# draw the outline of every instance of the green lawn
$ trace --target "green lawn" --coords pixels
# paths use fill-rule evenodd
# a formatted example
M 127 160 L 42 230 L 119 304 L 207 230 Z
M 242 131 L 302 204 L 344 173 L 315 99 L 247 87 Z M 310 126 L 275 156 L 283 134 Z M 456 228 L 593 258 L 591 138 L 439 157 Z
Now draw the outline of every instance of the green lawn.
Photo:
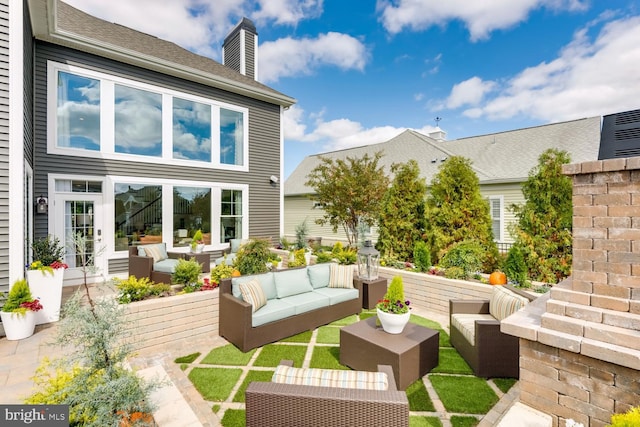
M 199 354 L 185 351 L 185 356 L 176 359 L 205 400 L 210 401 L 213 411 L 221 415 L 221 422 L 223 427 L 239 427 L 245 425 L 244 409 L 238 409 L 238 405 L 244 404 L 244 392 L 251 381 L 270 381 L 274 369 L 282 359 L 293 360 L 295 366 L 307 366 L 315 368 L 350 369 L 339 363 L 339 340 L 340 328 L 375 314 L 372 310 L 362 312 L 361 316 L 350 316 L 319 328 L 313 332 L 308 331 L 269 345 L 244 353 L 231 344 L 215 348 L 198 362 Z M 484 414 L 488 412 L 500 398 L 485 379 L 475 377 L 468 365 L 451 345 L 448 333 L 436 322 L 412 314 L 411 322 L 439 331 L 439 364 L 426 376 L 410 385 L 406 391 L 412 414 L 410 418 L 410 427 L 442 427 L 445 417 L 453 427 L 472 427 L 477 425 Z M 501 393 L 505 393 L 516 383 L 515 379 L 491 379 Z M 433 399 L 437 399 L 446 412 L 436 410 Z

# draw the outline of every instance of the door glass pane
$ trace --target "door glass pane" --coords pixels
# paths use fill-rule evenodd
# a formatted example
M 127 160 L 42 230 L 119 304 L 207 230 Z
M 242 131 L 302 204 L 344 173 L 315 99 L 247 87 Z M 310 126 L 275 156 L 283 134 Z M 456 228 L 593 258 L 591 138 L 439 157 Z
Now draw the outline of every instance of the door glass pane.
M 207 162 L 211 163 L 211 106 L 197 102 L 189 101 L 178 98 L 173 98 L 173 157 L 176 159 L 186 159 Z
M 94 203 L 90 201 L 76 200 L 78 201 L 66 201 L 64 211 L 65 235 L 65 262 L 71 267 L 75 267 L 92 266 L 95 247 L 95 242 Z M 77 247 L 74 243 L 74 236 L 79 235 L 85 239 L 83 247 Z
M 239 165 L 243 165 L 243 150 L 244 134 L 243 113 L 222 108 L 220 110 L 220 163 L 224 164 Z
M 115 250 L 127 250 L 128 245 L 137 245 L 143 243 L 156 243 L 163 242 L 162 233 L 162 187 L 157 185 L 149 185 L 130 183 L 117 183 L 114 188 L 115 198 L 115 217 L 114 221 L 115 239 Z
M 135 154 L 158 157 L 162 156 L 162 94 L 115 84 L 115 151 L 119 153 Z
M 57 147 L 65 147 L 92 150 L 100 150 L 100 84 L 99 80 L 80 76 L 65 72 L 59 71 L 57 85 Z

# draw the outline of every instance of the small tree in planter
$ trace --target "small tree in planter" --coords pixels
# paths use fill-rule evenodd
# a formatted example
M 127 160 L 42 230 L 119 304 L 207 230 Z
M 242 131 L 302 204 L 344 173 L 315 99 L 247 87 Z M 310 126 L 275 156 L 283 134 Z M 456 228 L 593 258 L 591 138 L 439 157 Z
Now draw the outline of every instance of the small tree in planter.
M 49 266 L 56 261 L 61 262 L 64 256 L 64 248 L 57 237 L 47 235 L 46 238 L 42 238 L 34 241 L 31 246 L 33 253 L 33 260 L 38 261 L 45 266 Z

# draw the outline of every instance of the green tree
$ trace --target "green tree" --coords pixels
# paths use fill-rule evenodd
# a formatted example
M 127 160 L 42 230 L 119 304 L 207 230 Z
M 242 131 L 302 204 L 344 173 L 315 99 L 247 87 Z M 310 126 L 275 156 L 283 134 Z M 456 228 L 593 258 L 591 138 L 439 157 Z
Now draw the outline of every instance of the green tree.
M 427 202 L 431 231 L 430 236 L 432 252 L 432 259 L 439 260 L 454 243 L 466 240 L 476 240 L 487 252 L 484 267 L 486 271 L 492 270 L 497 261 L 498 253 L 496 245 L 493 240 L 492 225 L 487 201 L 481 196 L 479 180 L 472 168 L 470 160 L 460 156 L 452 156 L 440 168 L 433 180 Z
M 414 159 L 404 163 L 396 163 L 391 166 L 391 171 L 394 176 L 391 185 L 383 197 L 378 223 L 379 227 L 378 248 L 384 256 L 394 258 L 403 261 L 411 260 L 415 243 L 422 240 L 425 229 L 425 202 L 427 187 L 424 178 L 420 178 L 420 170 L 418 164 Z
M 511 207 L 518 221 L 509 229 L 516 238 L 516 242 L 523 251 L 530 278 L 540 281 L 555 283 L 570 274 L 572 259 L 572 182 L 570 178 L 562 174 L 562 165 L 571 161 L 568 152 L 555 149 L 548 149 L 540 155 L 538 165 L 530 171 L 529 176 L 522 189 L 525 200 L 524 205 L 512 205 Z
M 382 156 L 382 152 L 376 152 L 372 157 L 367 154 L 360 158 L 334 159 L 320 156 L 321 163 L 312 170 L 307 177 L 306 185 L 313 189 L 315 193 L 309 197 L 323 206 L 324 213 L 322 218 L 316 219 L 316 223 L 320 225 L 330 224 L 335 233 L 341 225 L 344 230 L 350 245 L 356 245 L 358 241 L 358 226 L 363 223 L 369 226 L 373 226 L 378 217 L 380 203 L 389 183 L 389 179 L 384 173 L 383 167 L 379 165 L 379 161 Z

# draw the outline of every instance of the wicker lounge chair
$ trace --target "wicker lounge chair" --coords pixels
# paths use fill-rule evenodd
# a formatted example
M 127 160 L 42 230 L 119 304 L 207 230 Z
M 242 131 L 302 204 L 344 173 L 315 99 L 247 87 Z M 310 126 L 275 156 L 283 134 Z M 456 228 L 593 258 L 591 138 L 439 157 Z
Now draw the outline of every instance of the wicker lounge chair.
M 273 383 L 273 382 L 251 382 L 245 392 L 246 410 L 246 427 L 305 427 L 317 426 L 350 427 L 355 426 L 382 427 L 409 426 L 409 406 L 406 394 L 397 390 L 391 366 L 379 364 L 378 371 L 387 373 L 389 389 L 384 391 Z M 291 361 L 282 361 L 279 363 L 292 366 Z

